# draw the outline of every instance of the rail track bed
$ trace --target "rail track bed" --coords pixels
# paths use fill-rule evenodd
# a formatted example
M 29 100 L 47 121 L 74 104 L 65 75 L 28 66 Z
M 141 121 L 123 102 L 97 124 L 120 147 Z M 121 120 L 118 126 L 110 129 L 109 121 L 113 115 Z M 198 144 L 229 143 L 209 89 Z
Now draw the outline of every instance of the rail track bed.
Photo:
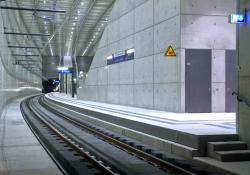
M 222 174 L 220 173 L 213 173 L 202 170 L 198 167 L 194 167 L 185 161 L 177 161 L 171 157 L 166 157 L 165 153 L 158 152 L 143 144 L 129 138 L 125 138 L 118 134 L 91 124 L 74 116 L 70 116 L 62 110 L 55 108 L 44 100 L 44 96 L 36 96 L 23 101 L 21 105 L 21 110 L 26 121 L 43 146 L 60 168 L 64 174 L 81 175 L 100 175 L 104 174 L 117 175 L 184 175 L 189 175 L 200 174 L 204 175 L 211 174 Z

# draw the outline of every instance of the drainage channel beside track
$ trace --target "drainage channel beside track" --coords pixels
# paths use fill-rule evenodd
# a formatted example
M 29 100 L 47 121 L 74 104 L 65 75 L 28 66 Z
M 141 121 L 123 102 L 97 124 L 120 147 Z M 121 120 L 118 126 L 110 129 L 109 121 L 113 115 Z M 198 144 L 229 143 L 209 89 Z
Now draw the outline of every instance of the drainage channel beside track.
M 215 174 L 204 171 L 191 171 L 190 166 L 185 169 L 185 167 L 178 166 L 170 162 L 166 161 L 162 158 L 162 154 L 154 155 L 150 154 L 151 149 L 143 149 L 145 145 L 138 143 L 129 141 L 114 134 L 85 122 L 78 120 L 72 116 L 66 115 L 61 111 L 54 109 L 44 101 L 43 96 L 37 96 L 39 97 L 30 98 L 21 103 L 21 109 L 27 122 L 39 139 L 40 141 L 60 167 L 64 170 L 65 174 L 82 174 L 89 175 L 111 174 L 116 175 L 120 174 L 129 175 L 164 175 L 162 174 L 174 175 Z

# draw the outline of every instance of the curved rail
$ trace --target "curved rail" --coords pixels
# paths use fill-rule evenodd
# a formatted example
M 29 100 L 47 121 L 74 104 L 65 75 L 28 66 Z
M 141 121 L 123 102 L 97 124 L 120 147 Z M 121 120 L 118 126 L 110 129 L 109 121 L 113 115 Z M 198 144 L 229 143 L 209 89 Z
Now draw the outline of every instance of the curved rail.
M 135 155 L 148 162 L 149 162 L 154 165 L 167 172 L 175 174 L 186 175 L 195 175 L 195 174 L 171 163 L 158 158 L 154 156 L 123 142 L 101 132 L 71 117 L 53 108 L 45 103 L 40 98 L 39 102 L 42 106 L 64 119 L 78 127 L 87 131 L 110 143 L 119 147 L 120 148 L 125 150 L 130 153 Z
M 64 142 L 71 148 L 87 161 L 93 165 L 93 167 L 101 172 L 101 174 L 108 175 L 112 175 L 127 174 L 122 171 L 120 172 L 116 167 L 109 163 L 105 162 L 104 164 L 105 160 L 101 161 L 100 158 L 95 158 L 95 154 L 96 153 L 92 154 L 85 148 L 84 143 L 75 136 L 73 130 L 72 132 L 68 129 L 65 128 L 68 124 L 72 127 L 77 129 L 74 130 L 80 130 L 94 136 L 99 139 L 125 152 L 138 158 L 144 162 L 148 163 L 158 168 L 155 169 L 163 170 L 163 175 L 165 171 L 165 173 L 169 175 L 196 175 L 192 172 L 181 167 L 170 162 L 164 160 L 148 153 L 135 146 L 125 142 L 95 127 L 80 119 L 78 119 L 70 114 L 65 114 L 64 111 L 60 111 L 60 109 L 53 108 L 44 98 L 44 96 L 39 96 L 41 97 L 31 98 L 23 102 L 25 105 L 35 117 L 43 127 L 45 127 Z M 53 115 L 58 121 L 56 122 L 54 118 L 49 115 Z
M 83 157 L 94 166 L 94 167 L 102 172 L 102 174 L 107 175 L 118 175 L 120 174 L 113 171 L 112 171 L 110 167 L 103 164 L 103 162 L 99 161 L 92 155 L 87 151 L 85 151 L 83 147 L 82 147 L 75 141 L 69 137 L 62 131 L 58 129 L 54 126 L 51 123 L 41 116 L 41 114 L 38 110 L 36 106 L 32 103 L 32 97 L 24 102 L 25 104 L 41 123 L 50 130 L 56 135 L 63 141 L 67 144 L 75 151 L 81 156 Z

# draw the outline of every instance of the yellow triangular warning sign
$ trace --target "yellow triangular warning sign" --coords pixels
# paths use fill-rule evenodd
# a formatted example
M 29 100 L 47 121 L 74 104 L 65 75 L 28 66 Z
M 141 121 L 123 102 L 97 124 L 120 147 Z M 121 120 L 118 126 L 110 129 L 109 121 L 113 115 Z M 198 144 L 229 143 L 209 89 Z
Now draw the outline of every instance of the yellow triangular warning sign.
M 172 46 L 169 46 L 165 54 L 165 56 L 169 56 L 173 57 L 177 55 L 176 54 Z

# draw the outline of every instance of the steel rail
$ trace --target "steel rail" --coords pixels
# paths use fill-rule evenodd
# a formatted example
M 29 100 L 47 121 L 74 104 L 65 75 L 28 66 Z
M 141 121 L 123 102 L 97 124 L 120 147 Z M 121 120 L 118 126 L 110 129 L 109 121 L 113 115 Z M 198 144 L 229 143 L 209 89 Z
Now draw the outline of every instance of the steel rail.
M 93 165 L 98 169 L 100 170 L 102 174 L 107 175 L 118 175 L 118 174 L 114 172 L 108 167 L 104 165 L 88 153 L 90 152 L 85 151 L 84 148 L 78 146 L 80 145 L 75 143 L 77 143 L 77 142 L 66 136 L 68 135 L 59 130 L 50 123 L 45 119 L 41 117 L 36 108 L 30 101 L 28 107 L 30 110 L 37 118 L 39 120 L 48 128 L 53 132 L 62 140 L 65 142 L 72 148 L 80 155 L 89 161 Z M 32 99 L 31 100 L 32 102 Z
M 182 168 L 175 165 L 169 162 L 167 162 L 149 154 L 138 149 L 127 144 L 109 136 L 101 132 L 91 128 L 83 124 L 79 123 L 80 122 L 76 120 L 71 118 L 71 117 L 64 114 L 63 114 L 57 110 L 52 108 L 48 105 L 43 102 L 39 101 L 41 105 L 53 113 L 54 113 L 64 119 L 78 127 L 84 129 L 97 136 L 104 139 L 105 140 L 114 145 L 118 146 L 123 149 L 127 150 L 127 151 L 136 155 L 141 158 L 142 158 L 147 161 L 168 172 L 170 171 L 170 173 L 177 173 L 181 175 L 195 175 L 195 174 Z
M 55 163 L 59 169 L 63 174 L 64 175 L 69 175 L 62 165 L 57 160 L 50 150 L 47 148 L 45 143 L 44 142 L 39 136 L 33 127 L 30 121 L 31 121 L 29 117 L 28 117 L 31 111 L 27 111 L 28 105 L 28 100 L 29 100 L 35 97 L 36 96 L 32 96 L 21 102 L 20 106 L 20 110 L 22 114 L 24 119 L 28 126 L 31 130 L 32 132 L 38 140 L 39 142 L 45 150 Z

